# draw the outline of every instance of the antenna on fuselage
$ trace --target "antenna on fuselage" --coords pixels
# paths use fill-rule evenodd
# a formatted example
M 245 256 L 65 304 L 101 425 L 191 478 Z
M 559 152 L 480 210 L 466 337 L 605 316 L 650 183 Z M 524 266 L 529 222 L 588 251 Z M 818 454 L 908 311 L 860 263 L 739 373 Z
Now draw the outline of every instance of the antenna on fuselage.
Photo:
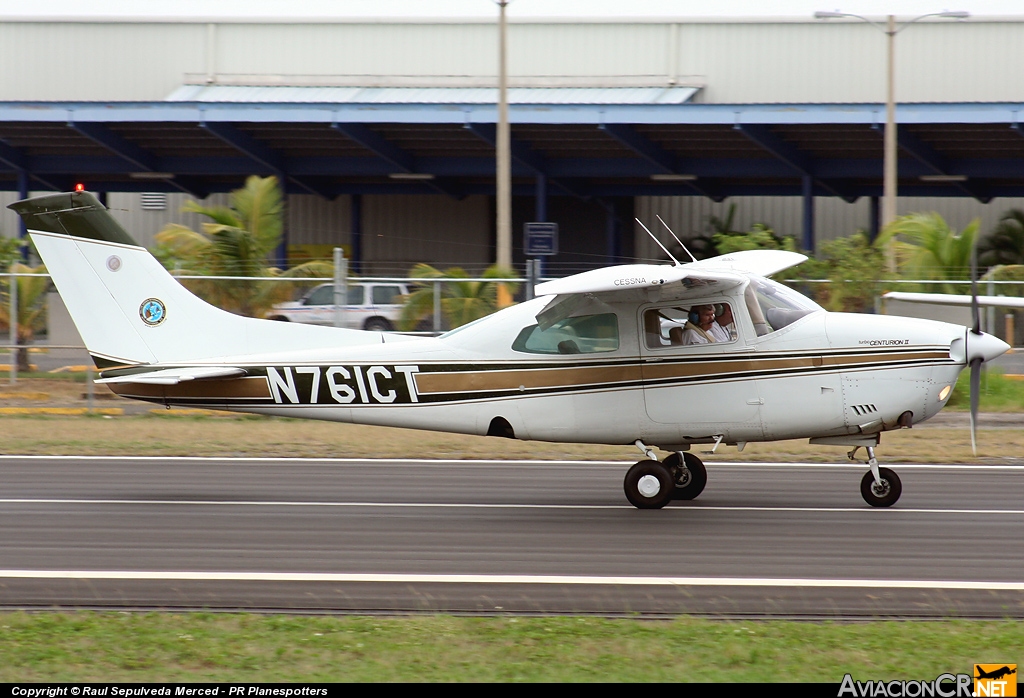
M 669 257 L 673 261 L 675 266 L 681 266 L 680 262 L 679 262 L 647 227 L 641 222 L 639 218 L 635 218 L 636 222 L 646 231 L 655 242 Z
M 695 257 L 675 234 L 672 230 L 664 221 L 660 216 L 656 214 L 656 217 L 682 248 L 690 257 L 693 262 L 697 262 L 697 259 Z

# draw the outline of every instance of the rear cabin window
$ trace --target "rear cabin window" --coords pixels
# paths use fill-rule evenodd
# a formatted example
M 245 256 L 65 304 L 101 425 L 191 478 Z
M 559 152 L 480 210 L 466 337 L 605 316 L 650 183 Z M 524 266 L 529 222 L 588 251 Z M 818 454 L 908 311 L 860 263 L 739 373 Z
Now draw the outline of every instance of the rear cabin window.
M 523 328 L 511 346 L 514 351 L 539 354 L 586 354 L 616 351 L 619 347 L 619 334 L 617 318 L 614 313 L 601 314 L 573 317 L 562 320 L 543 330 L 536 324 Z

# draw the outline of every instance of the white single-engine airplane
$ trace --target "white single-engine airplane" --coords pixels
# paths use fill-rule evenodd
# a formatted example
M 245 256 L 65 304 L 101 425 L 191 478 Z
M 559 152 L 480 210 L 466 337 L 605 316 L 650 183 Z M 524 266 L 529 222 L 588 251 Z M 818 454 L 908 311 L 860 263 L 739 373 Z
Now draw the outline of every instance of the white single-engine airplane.
M 869 469 L 861 483 L 861 494 L 870 506 L 890 507 L 901 495 L 901 481 L 891 469 L 879 467 L 873 451 L 883 431 L 909 427 L 935 415 L 945 404 L 961 370 L 1001 355 L 1010 347 L 995 337 L 957 325 L 899 317 L 830 313 L 802 295 L 765 277 L 804 261 L 805 255 L 782 251 L 748 251 L 685 264 L 639 264 L 602 268 L 538 285 L 534 298 L 437 337 L 425 338 L 270 321 L 234 315 L 207 304 L 183 288 L 87 191 L 41 196 L 10 205 L 22 218 L 101 374 L 100 380 L 120 395 L 161 404 L 555 442 L 636 445 L 647 456 L 625 473 L 625 497 L 638 508 L 661 508 L 671 501 L 697 498 L 707 483 L 706 467 L 689 450 L 692 444 L 731 444 L 801 438 L 816 443 L 866 448 Z M 654 446 L 670 453 L 659 463 Z

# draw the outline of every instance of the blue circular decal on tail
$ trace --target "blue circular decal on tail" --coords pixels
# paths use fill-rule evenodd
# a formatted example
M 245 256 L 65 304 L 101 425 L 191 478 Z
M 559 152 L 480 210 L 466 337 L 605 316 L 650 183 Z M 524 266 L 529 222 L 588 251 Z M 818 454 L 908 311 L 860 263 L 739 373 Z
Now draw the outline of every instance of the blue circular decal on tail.
M 166 309 L 163 302 L 158 299 L 151 298 L 144 301 L 141 305 L 139 310 L 140 316 L 144 323 L 150 326 L 155 326 L 160 324 L 166 319 Z

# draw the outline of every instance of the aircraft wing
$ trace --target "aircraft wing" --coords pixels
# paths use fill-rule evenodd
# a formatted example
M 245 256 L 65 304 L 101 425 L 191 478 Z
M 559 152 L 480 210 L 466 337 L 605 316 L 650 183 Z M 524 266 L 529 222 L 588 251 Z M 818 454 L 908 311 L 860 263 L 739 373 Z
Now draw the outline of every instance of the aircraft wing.
M 689 287 L 711 282 L 727 282 L 736 283 L 742 281 L 742 277 L 728 271 L 697 269 L 694 264 L 676 266 L 645 264 L 632 264 L 596 269 L 571 276 L 546 282 L 535 286 L 535 296 L 548 295 L 594 294 L 654 288 L 675 282 L 680 282 Z
M 694 269 L 704 269 L 746 273 L 766 277 L 788 268 L 799 264 L 808 259 L 807 255 L 783 250 L 745 250 L 731 253 L 695 262 L 684 266 Z
M 927 293 L 893 292 L 884 293 L 882 298 L 908 302 L 960 306 L 970 306 L 972 302 L 971 295 Z M 994 296 L 977 296 L 978 306 L 994 307 L 1024 308 L 1024 298 L 1020 297 Z
M 123 383 L 166 385 L 175 385 L 183 382 L 201 379 L 241 377 L 247 373 L 241 368 L 224 366 L 220 367 L 213 366 L 211 367 L 192 367 L 164 369 L 151 372 L 131 374 L 99 379 L 96 383 L 112 384 Z

